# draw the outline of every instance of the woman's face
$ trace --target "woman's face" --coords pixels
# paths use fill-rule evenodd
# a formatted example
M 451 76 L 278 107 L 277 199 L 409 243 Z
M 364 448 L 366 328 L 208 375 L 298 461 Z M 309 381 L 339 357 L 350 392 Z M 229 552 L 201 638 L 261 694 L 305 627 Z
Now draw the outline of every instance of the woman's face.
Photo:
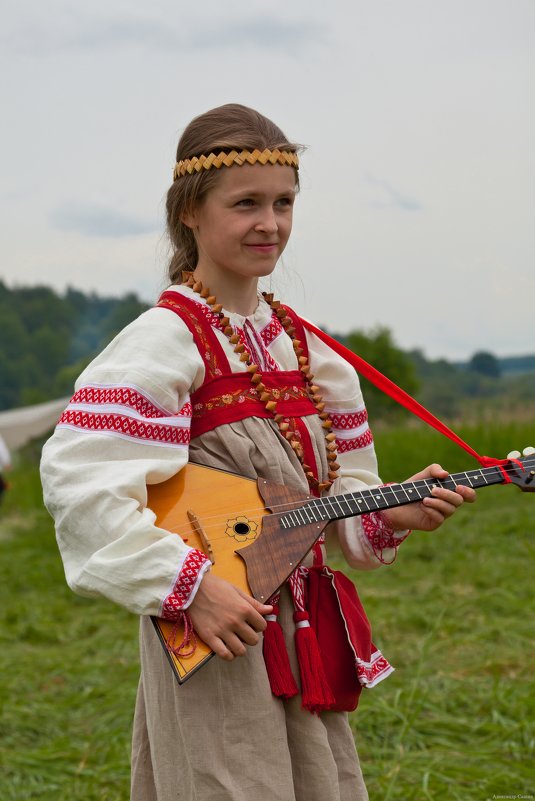
M 203 280 L 210 286 L 210 279 L 235 278 L 254 279 L 271 274 L 291 234 L 293 207 L 296 191 L 295 171 L 289 166 L 255 164 L 222 168 L 218 182 L 194 212 L 183 220 L 194 231 L 199 254 L 197 269 L 203 276 Z

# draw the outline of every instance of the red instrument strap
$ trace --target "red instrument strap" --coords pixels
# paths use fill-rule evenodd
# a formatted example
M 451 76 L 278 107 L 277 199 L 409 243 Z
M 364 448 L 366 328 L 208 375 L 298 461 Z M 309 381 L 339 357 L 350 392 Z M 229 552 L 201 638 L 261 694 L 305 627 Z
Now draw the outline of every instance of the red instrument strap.
M 505 483 L 512 482 L 503 467 L 511 461 L 507 459 L 501 459 L 480 455 L 458 435 L 411 396 L 370 364 L 337 341 L 306 320 L 301 318 L 302 323 L 306 329 L 313 333 L 373 384 L 386 394 L 393 398 L 398 403 L 423 420 L 429 425 L 454 442 L 475 458 L 484 467 L 496 466 L 501 470 Z

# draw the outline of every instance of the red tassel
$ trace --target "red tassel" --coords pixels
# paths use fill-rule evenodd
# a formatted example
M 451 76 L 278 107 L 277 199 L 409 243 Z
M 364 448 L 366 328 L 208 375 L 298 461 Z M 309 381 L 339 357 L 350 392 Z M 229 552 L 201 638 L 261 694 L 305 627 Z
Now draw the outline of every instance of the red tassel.
M 302 707 L 312 712 L 318 714 L 322 711 L 333 708 L 335 704 L 335 699 L 327 679 L 323 665 L 316 635 L 309 623 L 309 614 L 304 611 L 297 611 L 293 614 L 296 625 L 295 642 L 300 671 L 301 679 Z
M 270 685 L 273 694 L 286 700 L 298 694 L 299 690 L 292 673 L 282 629 L 277 619 L 279 608 L 274 604 L 272 615 L 266 616 L 267 626 L 263 634 L 263 654 Z

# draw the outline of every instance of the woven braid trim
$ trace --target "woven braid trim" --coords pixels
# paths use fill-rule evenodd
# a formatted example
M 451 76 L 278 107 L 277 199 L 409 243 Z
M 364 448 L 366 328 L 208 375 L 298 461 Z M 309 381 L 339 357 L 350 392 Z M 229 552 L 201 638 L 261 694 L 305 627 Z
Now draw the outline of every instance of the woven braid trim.
M 299 169 L 299 160 L 297 154 L 289 151 L 273 150 L 266 149 L 262 151 L 255 149 L 254 151 L 244 150 L 240 152 L 233 150 L 229 152 L 222 151 L 217 155 L 213 153 L 179 161 L 175 166 L 173 176 L 174 180 L 184 175 L 197 173 L 203 170 L 208 170 L 214 167 L 218 169 L 222 166 L 230 167 L 235 164 L 239 166 L 248 163 L 252 165 L 259 163 L 263 165 L 268 164 L 276 164 L 287 165 Z

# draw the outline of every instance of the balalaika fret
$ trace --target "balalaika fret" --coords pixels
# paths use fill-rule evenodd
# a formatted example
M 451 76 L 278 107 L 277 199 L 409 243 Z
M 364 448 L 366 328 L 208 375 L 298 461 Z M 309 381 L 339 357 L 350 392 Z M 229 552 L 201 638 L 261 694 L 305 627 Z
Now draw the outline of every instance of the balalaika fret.
M 279 516 L 281 528 L 288 529 L 312 522 L 337 520 L 373 511 L 383 510 L 418 501 L 430 496 L 435 486 L 453 489 L 459 484 L 476 488 L 504 482 L 503 475 L 497 466 L 449 475 L 445 480 L 425 479 L 414 482 L 388 485 L 355 493 L 350 493 L 311 500 L 297 509 Z
M 505 482 L 505 476 L 526 491 L 535 491 L 535 456 L 530 453 L 525 458 L 509 461 L 502 470 L 497 467 L 482 468 L 452 475 L 443 480 L 425 479 L 315 499 L 285 487 L 261 479 L 255 481 L 225 472 L 190 463 L 176 476 L 163 483 L 149 486 L 148 505 L 156 514 L 157 526 L 182 537 L 188 546 L 203 551 L 212 561 L 212 572 L 224 578 L 260 601 L 267 602 L 300 563 L 331 521 L 419 501 L 430 496 L 435 485 L 452 489 L 459 484 L 476 488 Z M 199 638 L 194 654 L 183 657 L 175 646 L 183 641 L 183 630 L 174 623 L 153 617 L 153 622 L 179 682 L 185 681 L 214 654 Z

